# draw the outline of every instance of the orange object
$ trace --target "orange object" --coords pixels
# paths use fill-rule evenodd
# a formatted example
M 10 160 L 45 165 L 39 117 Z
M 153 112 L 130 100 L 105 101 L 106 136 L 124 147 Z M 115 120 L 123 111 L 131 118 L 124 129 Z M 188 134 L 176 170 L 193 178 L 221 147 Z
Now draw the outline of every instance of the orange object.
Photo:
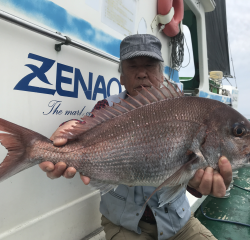
M 175 12 L 172 20 L 167 24 L 166 24 L 164 29 L 163 30 L 163 31 L 167 36 L 172 37 L 176 36 L 180 31 L 179 25 L 182 20 L 184 16 L 184 5 L 183 0 L 158 0 L 158 4 L 157 8 L 158 10 L 158 14 L 163 15 L 165 15 L 169 13 L 172 7 L 173 7 Z

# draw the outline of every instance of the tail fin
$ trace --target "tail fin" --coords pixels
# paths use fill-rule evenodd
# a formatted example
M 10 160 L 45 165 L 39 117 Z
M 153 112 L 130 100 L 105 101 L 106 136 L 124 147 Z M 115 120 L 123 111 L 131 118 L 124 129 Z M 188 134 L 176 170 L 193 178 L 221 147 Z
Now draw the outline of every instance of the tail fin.
M 8 153 L 4 160 L 0 165 L 0 182 L 30 167 L 34 166 L 38 162 L 31 162 L 29 158 L 30 148 L 36 140 L 41 140 L 50 142 L 50 140 L 40 134 L 12 123 L 0 118 L 0 142 L 8 151 Z

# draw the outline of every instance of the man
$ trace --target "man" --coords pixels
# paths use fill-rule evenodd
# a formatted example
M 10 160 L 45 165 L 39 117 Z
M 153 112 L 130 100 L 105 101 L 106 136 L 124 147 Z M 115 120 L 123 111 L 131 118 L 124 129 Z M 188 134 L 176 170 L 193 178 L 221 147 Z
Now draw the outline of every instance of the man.
M 213 235 L 196 219 L 191 215 L 189 203 L 185 195 L 185 189 L 172 201 L 159 208 L 158 202 L 160 193 L 156 193 L 149 201 L 146 208 L 140 213 L 140 210 L 146 200 L 155 189 L 154 187 L 140 187 L 142 186 L 131 187 L 123 185 L 119 185 L 116 191 L 111 191 L 101 197 L 100 210 L 103 215 L 102 222 L 107 239 L 172 239 L 215 239 Z M 120 50 L 121 63 L 119 68 L 121 73 L 120 80 L 121 84 L 125 86 L 126 91 L 118 95 L 111 96 L 103 101 L 98 102 L 95 108 L 106 105 L 112 105 L 112 102 L 120 102 L 119 98 L 125 98 L 127 92 L 132 96 L 137 95 L 137 91 L 141 91 L 141 86 L 148 87 L 152 85 L 159 87 L 164 79 L 163 72 L 164 68 L 163 61 L 161 54 L 161 43 L 156 37 L 146 34 L 141 35 L 133 35 L 125 38 L 121 43 Z M 192 180 L 190 180 L 188 190 L 197 196 L 196 189 L 202 194 L 206 195 L 211 193 L 215 196 L 221 197 L 225 195 L 226 189 L 231 181 L 232 177 L 231 165 L 223 156 L 219 161 L 220 174 L 209 167 L 204 170 L 198 170 Z M 41 169 L 47 172 L 47 176 L 53 179 L 62 175 L 68 178 L 75 176 L 76 170 L 71 167 L 66 169 L 66 164 L 60 162 L 54 166 L 51 162 L 45 162 L 40 164 Z M 75 123 L 75 119 L 66 123 L 57 129 L 51 138 L 56 146 L 60 146 L 66 143 L 68 139 L 54 139 L 62 129 L 69 128 Z M 82 181 L 87 185 L 90 181 L 89 177 L 81 176 Z

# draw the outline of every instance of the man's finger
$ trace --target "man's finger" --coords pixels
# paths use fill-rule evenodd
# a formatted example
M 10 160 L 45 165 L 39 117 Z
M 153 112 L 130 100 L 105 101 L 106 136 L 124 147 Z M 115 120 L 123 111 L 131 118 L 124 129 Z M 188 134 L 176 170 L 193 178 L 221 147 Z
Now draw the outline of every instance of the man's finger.
M 81 173 L 80 176 L 80 177 L 84 184 L 87 185 L 90 183 L 90 178 L 82 175 Z
M 69 179 L 74 177 L 76 173 L 76 169 L 72 167 L 68 167 L 70 168 L 67 168 L 63 175 L 64 177 Z
M 219 160 L 218 166 L 219 164 L 220 173 L 223 179 L 226 186 L 226 190 L 228 188 L 232 180 L 232 168 L 230 163 L 226 157 L 222 156 Z
M 39 167 L 45 172 L 50 172 L 54 170 L 54 164 L 52 162 L 46 161 L 47 162 L 43 162 L 39 164 Z
M 53 142 L 54 145 L 57 146 L 62 146 L 66 144 L 68 140 L 69 139 L 63 138 L 55 138 Z
M 60 162 L 56 164 L 54 170 L 50 172 L 47 172 L 47 176 L 52 179 L 58 178 L 62 176 L 63 175 L 65 170 L 66 170 L 67 166 L 65 163 L 61 162 Z
M 212 190 L 213 180 L 213 168 L 209 167 L 208 166 L 205 170 L 204 175 L 203 175 L 201 183 L 199 187 L 199 192 L 204 195 L 206 195 L 210 194 Z
M 224 181 L 221 175 L 215 170 L 214 169 L 213 182 L 213 187 L 212 192 L 213 196 L 217 197 L 221 197 L 225 196 L 226 192 L 226 187 L 224 183 Z
M 197 170 L 193 178 L 189 181 L 188 185 L 193 188 L 196 189 L 198 189 L 202 180 L 203 174 L 204 174 L 204 170 L 202 169 L 198 169 L 200 170 Z

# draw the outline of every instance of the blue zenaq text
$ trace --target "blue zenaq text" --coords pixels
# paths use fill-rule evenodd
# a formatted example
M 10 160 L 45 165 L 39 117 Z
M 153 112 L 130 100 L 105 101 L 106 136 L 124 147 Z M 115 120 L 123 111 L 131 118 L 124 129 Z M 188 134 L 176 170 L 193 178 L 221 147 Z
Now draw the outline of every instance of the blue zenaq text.
M 78 89 L 80 84 L 87 99 L 90 100 L 96 100 L 96 94 L 103 94 L 104 99 L 110 96 L 110 89 L 113 82 L 117 83 L 119 87 L 119 93 L 122 91 L 120 81 L 116 78 L 111 78 L 106 86 L 104 77 L 100 74 L 98 77 L 95 84 L 93 94 L 92 93 L 93 73 L 89 72 L 88 88 L 85 82 L 79 69 L 75 67 L 74 76 L 74 91 L 67 91 L 62 89 L 62 83 L 72 85 L 72 79 L 62 76 L 62 71 L 66 72 L 73 73 L 73 67 L 69 66 L 59 63 L 57 63 L 56 86 L 56 90 L 32 86 L 28 84 L 36 77 L 43 82 L 49 85 L 52 85 L 48 80 L 45 73 L 49 71 L 56 61 L 50 59 L 30 53 L 28 56 L 28 58 L 42 62 L 42 64 L 40 68 L 34 65 L 30 64 L 24 65 L 30 68 L 32 72 L 20 80 L 14 88 L 14 90 L 18 90 L 45 94 L 49 94 L 53 95 L 57 92 L 61 96 L 76 98 L 78 98 Z

